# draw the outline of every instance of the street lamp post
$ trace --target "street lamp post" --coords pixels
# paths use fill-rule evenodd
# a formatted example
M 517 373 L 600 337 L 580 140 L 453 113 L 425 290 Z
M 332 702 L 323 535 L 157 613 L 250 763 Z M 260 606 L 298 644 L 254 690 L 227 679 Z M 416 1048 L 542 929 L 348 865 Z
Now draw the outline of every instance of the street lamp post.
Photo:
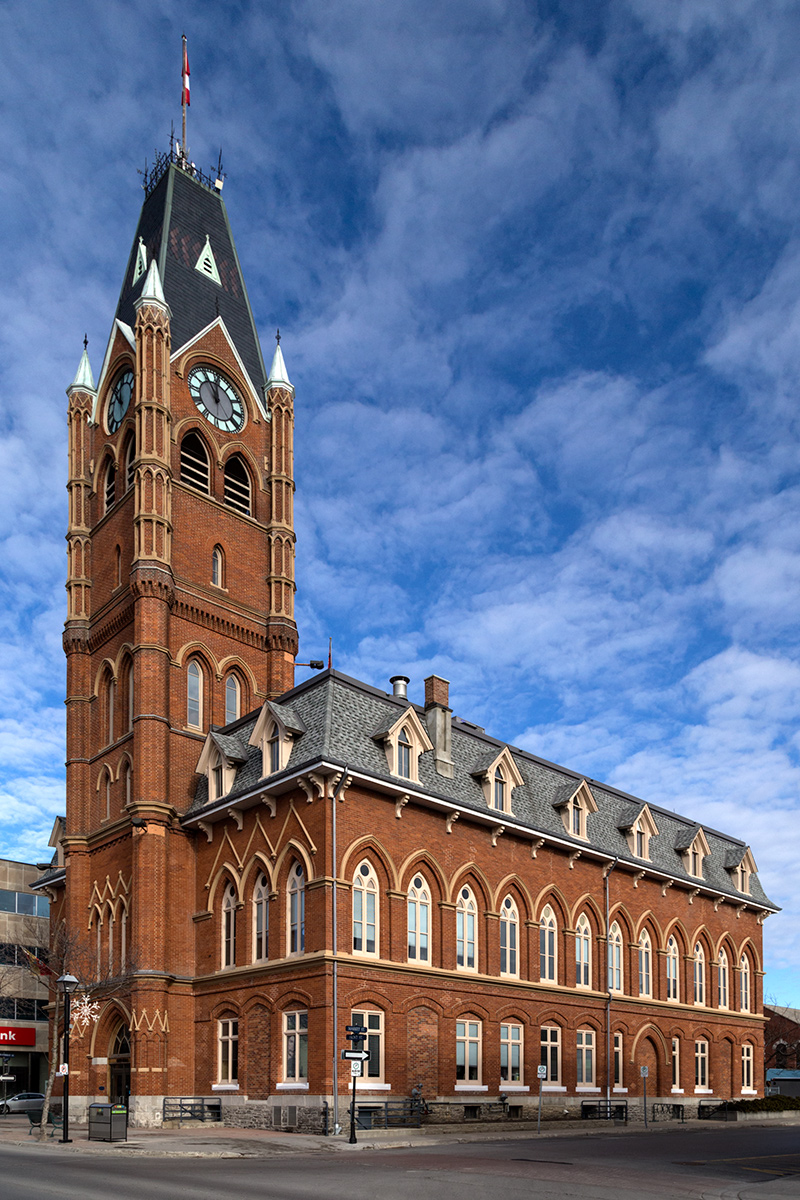
M 71 995 L 79 985 L 76 977 L 66 973 L 57 980 L 58 985 L 64 993 L 64 1064 L 66 1071 L 63 1076 L 63 1125 L 61 1143 L 71 1142 L 69 1135 L 69 1049 L 70 1027 L 70 1003 Z

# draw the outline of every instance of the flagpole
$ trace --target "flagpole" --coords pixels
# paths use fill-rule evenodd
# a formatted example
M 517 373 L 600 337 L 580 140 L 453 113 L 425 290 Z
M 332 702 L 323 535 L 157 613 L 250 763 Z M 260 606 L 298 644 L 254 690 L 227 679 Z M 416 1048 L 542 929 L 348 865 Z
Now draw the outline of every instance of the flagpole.
M 187 39 L 185 33 L 182 37 L 182 91 L 181 95 L 182 111 L 182 146 L 184 158 L 188 158 L 186 135 L 186 76 L 187 54 Z

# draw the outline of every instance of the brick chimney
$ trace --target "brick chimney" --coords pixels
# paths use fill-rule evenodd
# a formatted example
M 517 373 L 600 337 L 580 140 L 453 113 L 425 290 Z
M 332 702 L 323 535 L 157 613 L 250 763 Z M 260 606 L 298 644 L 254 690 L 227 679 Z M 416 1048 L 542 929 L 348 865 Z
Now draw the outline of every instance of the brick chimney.
M 428 732 L 434 747 L 434 764 L 436 772 L 448 778 L 453 778 L 453 768 L 451 746 L 451 717 L 452 711 L 449 705 L 449 681 L 435 675 L 425 678 L 425 718 Z

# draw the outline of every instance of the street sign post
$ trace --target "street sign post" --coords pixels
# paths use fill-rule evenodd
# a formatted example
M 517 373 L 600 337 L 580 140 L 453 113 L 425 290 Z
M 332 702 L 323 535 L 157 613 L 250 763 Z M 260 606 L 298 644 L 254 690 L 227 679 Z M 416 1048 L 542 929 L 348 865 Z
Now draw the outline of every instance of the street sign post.
M 351 1076 L 355 1078 L 363 1076 L 363 1065 L 362 1061 L 351 1060 L 350 1067 L 351 1065 Z
M 366 1036 L 367 1031 L 366 1027 L 362 1026 L 348 1025 L 346 1028 L 346 1034 L 359 1034 L 363 1036 Z
M 640 1067 L 640 1073 L 643 1083 L 644 1122 L 645 1128 L 647 1128 L 647 1080 L 649 1073 L 649 1068 L 646 1064 Z
M 341 1050 L 341 1059 L 347 1061 L 347 1060 L 354 1061 L 363 1062 L 368 1060 L 370 1056 L 368 1051 L 359 1049 L 353 1049 L 351 1050 Z
M 537 1124 L 537 1133 L 541 1132 L 542 1095 L 543 1083 L 547 1075 L 547 1066 L 541 1063 L 537 1068 L 537 1075 L 539 1082 L 539 1098 Z

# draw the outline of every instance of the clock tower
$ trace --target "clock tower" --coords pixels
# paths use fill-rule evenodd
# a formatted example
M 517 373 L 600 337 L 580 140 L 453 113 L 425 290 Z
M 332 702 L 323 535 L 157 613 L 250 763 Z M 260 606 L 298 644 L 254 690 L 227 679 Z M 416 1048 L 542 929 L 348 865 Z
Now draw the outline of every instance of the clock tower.
M 165 1094 L 193 1088 L 192 1047 L 166 1051 L 169 1026 L 191 1017 L 187 979 L 193 971 L 191 931 L 170 924 L 170 915 L 194 888 L 194 860 L 190 841 L 178 822 L 195 795 L 197 760 L 210 726 L 227 724 L 293 687 L 297 639 L 294 611 L 293 450 L 293 390 L 278 342 L 267 372 L 221 192 L 222 180 L 203 176 L 179 153 L 169 152 L 145 177 L 145 197 L 97 385 L 85 350 L 69 392 L 68 612 L 64 635 L 67 669 L 66 923 L 95 941 L 103 973 L 134 972 L 131 999 L 111 1012 L 120 1030 L 97 1028 L 102 1045 L 122 1047 L 113 1088 L 122 1092 L 126 1069 L 137 1072 L 135 1093 Z

